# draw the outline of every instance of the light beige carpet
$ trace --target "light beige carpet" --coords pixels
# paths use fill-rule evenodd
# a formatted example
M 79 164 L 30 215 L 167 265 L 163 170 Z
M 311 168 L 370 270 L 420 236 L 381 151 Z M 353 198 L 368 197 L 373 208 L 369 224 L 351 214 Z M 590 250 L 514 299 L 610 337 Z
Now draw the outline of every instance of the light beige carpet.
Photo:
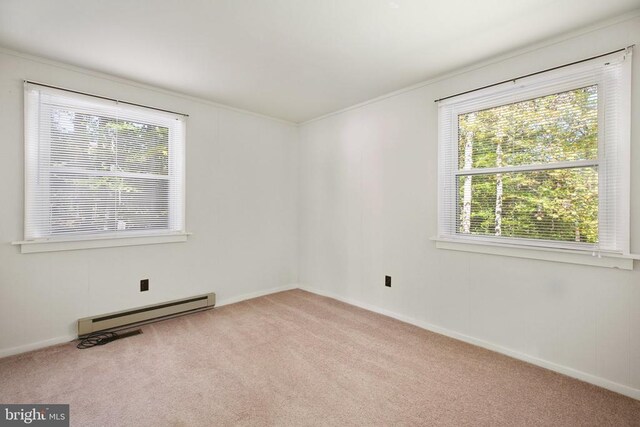
M 72 426 L 167 426 L 264 425 L 290 426 L 341 425 L 562 426 L 613 426 L 640 425 L 640 402 L 579 381 L 370 312 L 336 301 L 295 289 L 143 327 L 144 334 L 85 350 L 77 350 L 73 343 L 0 360 L 0 403 L 70 403 Z

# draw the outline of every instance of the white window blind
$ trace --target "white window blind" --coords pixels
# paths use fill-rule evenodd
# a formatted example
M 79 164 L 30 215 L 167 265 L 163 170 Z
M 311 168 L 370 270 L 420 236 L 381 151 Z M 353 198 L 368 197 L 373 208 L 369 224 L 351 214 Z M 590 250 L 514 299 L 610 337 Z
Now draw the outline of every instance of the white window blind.
M 25 241 L 97 237 L 119 237 L 184 232 L 184 173 L 185 127 L 183 116 L 46 87 L 25 82 Z
M 439 102 L 439 240 L 469 241 L 629 254 L 629 155 L 631 50 L 627 51 L 445 100 Z

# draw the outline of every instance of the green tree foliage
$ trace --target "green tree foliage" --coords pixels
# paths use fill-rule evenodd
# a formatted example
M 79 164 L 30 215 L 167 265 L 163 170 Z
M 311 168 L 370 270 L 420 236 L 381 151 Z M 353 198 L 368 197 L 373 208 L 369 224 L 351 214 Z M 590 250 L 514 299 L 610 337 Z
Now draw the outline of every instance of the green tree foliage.
M 598 167 L 565 167 L 557 169 L 475 174 L 487 168 L 501 168 L 513 166 L 542 165 L 583 160 L 593 160 L 598 158 L 597 86 L 592 86 L 465 114 L 459 116 L 458 164 L 459 170 L 470 170 L 469 175 L 458 176 L 458 233 L 594 243 L 598 241 Z

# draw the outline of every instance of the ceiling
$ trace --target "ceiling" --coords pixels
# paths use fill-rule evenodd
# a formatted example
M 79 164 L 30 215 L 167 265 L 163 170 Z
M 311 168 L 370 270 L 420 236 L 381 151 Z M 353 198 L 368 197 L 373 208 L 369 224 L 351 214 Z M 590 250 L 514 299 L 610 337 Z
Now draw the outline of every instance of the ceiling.
M 0 0 L 0 46 L 102 72 L 294 122 L 302 122 L 422 81 L 451 70 L 639 8 L 640 0 L 585 1 L 581 0 L 183 0 L 170 0 Z

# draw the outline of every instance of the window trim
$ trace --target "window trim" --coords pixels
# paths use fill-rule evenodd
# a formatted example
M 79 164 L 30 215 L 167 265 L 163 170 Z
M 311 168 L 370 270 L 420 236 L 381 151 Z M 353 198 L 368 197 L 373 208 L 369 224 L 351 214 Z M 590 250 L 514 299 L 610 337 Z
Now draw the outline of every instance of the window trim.
M 178 120 L 182 123 L 172 128 L 174 132 L 179 132 L 169 142 L 174 152 L 172 161 L 177 167 L 177 175 L 157 176 L 153 174 L 139 173 L 111 172 L 106 171 L 99 174 L 118 176 L 128 175 L 153 179 L 164 179 L 169 183 L 169 192 L 176 197 L 172 208 L 173 222 L 179 225 L 180 229 L 135 230 L 88 233 L 66 233 L 11 242 L 12 245 L 20 246 L 21 253 L 31 253 L 126 246 L 181 242 L 185 242 L 190 234 L 186 230 L 186 119 L 188 115 L 99 96 L 24 80 L 25 96 L 24 114 L 25 136 L 24 144 L 25 148 L 25 187 L 24 235 L 27 235 L 27 225 L 29 218 L 34 188 L 30 187 L 29 176 L 31 170 L 39 165 L 30 158 L 30 152 L 39 147 L 40 141 L 29 140 L 38 136 L 30 135 L 29 127 L 33 120 L 40 120 L 28 108 L 34 101 L 28 98 L 30 90 L 37 89 L 47 94 L 60 95 L 78 101 L 69 101 L 72 108 L 81 109 L 84 103 L 104 106 L 106 112 L 115 106 L 126 110 L 137 116 L 161 123 Z M 89 170 L 82 170 L 79 175 L 88 176 L 93 172 Z M 45 149 L 49 149 L 46 142 Z
M 173 243 L 186 242 L 188 238 L 193 233 L 185 232 L 177 233 L 165 233 L 137 235 L 124 235 L 120 236 L 110 235 L 106 235 L 98 237 L 95 234 L 89 237 L 85 236 L 80 238 L 67 238 L 45 239 L 25 241 L 16 241 L 11 243 L 12 245 L 19 246 L 21 254 L 62 251 L 116 247 L 144 245 L 167 243 Z
M 437 249 L 503 256 L 517 258 L 521 258 L 600 267 L 617 268 L 623 270 L 633 270 L 633 260 L 640 260 L 640 254 L 620 254 L 607 252 L 564 249 L 545 247 L 514 245 L 503 242 L 499 243 L 483 241 L 451 239 L 432 237 Z
M 594 60 L 468 93 L 439 102 L 438 115 L 438 234 L 433 239 L 437 248 L 583 264 L 632 269 L 634 259 L 640 259 L 629 252 L 630 217 L 630 166 L 629 162 L 630 128 L 630 83 L 630 49 L 622 53 L 616 53 Z M 608 91 L 602 90 L 605 86 L 604 73 L 595 70 L 604 68 L 604 64 L 617 60 L 622 61 L 621 98 L 618 103 L 620 111 L 617 122 L 618 135 L 616 145 L 619 155 L 617 165 L 621 178 L 618 182 L 614 230 L 619 251 L 605 251 L 599 249 L 599 244 L 547 241 L 543 240 L 476 235 L 470 236 L 457 234 L 451 202 L 458 202 L 452 183 L 460 174 L 467 175 L 469 171 L 460 170 L 457 163 L 457 154 L 451 157 L 450 152 L 457 146 L 457 117 L 462 114 L 597 84 L 600 96 L 604 94 L 598 104 L 598 159 L 581 162 L 565 162 L 572 165 L 599 166 L 599 225 L 603 224 L 603 205 L 607 197 L 602 188 L 603 182 L 611 176 L 606 171 L 604 140 L 605 125 L 604 108 Z M 558 169 L 563 166 L 560 162 L 554 164 L 517 166 L 499 169 L 502 173 L 518 170 Z M 491 173 L 493 168 L 474 169 L 472 175 Z

